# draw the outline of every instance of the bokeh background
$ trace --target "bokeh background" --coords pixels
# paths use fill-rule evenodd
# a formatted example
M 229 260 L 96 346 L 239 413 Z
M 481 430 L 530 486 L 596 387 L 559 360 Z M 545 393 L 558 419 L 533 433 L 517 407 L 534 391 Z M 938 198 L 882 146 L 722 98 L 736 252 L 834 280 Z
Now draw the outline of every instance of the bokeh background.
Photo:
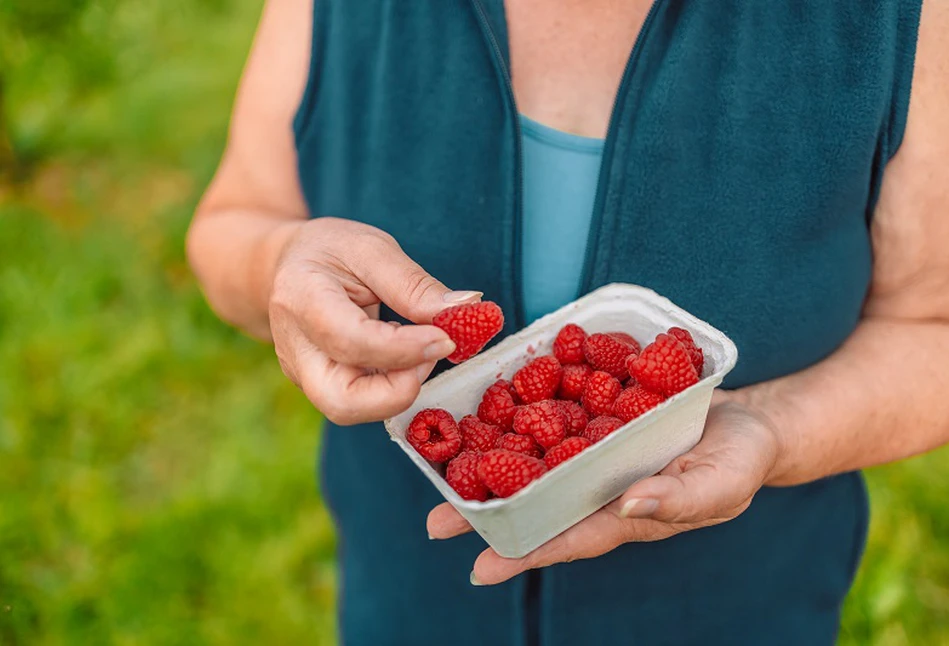
M 0 642 L 3 646 L 77 644 L 334 644 L 334 533 L 313 478 L 320 417 L 281 375 L 271 351 L 221 324 L 208 310 L 187 267 L 182 249 L 188 220 L 224 146 L 229 108 L 260 9 L 261 0 L 0 0 Z M 841 644 L 949 644 L 949 450 L 868 473 L 874 512 L 869 550 L 846 609 Z

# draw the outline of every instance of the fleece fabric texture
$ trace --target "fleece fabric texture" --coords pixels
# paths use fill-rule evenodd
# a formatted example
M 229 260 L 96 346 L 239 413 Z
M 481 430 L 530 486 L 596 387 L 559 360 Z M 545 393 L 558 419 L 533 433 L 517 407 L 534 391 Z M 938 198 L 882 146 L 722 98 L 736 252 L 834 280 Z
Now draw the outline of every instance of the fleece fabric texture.
M 872 270 L 868 227 L 885 166 L 899 146 L 906 120 L 920 8 L 920 0 L 804 0 L 787 4 L 760 0 L 657 0 L 636 44 L 619 90 L 602 166 L 579 293 L 616 281 L 647 285 L 732 336 L 741 356 L 724 386 L 735 388 L 802 370 L 832 353 L 856 327 Z M 442 543 L 426 540 L 423 519 L 440 498 L 377 424 L 345 429 L 327 424 L 323 442 L 322 490 L 339 526 L 341 635 L 345 644 L 712 644 L 832 644 L 841 606 L 861 554 L 867 522 L 866 498 L 859 474 L 849 474 L 794 488 L 763 490 L 747 512 L 732 522 L 651 544 L 627 544 L 603 557 L 545 569 L 493 588 L 475 589 L 466 582 L 472 561 L 484 544 L 476 535 Z M 355 219 L 389 231 L 422 266 L 454 289 L 480 289 L 507 312 L 506 335 L 525 324 L 521 278 L 521 156 L 516 108 L 509 88 L 506 33 L 502 0 L 316 0 L 310 79 L 294 125 L 302 186 L 311 214 Z

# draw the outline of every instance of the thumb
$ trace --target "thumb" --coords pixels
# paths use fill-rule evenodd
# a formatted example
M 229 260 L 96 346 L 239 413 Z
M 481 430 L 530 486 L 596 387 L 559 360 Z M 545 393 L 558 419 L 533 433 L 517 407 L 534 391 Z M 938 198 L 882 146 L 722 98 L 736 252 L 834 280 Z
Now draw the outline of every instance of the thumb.
M 358 277 L 384 303 L 404 318 L 419 324 L 429 324 L 437 313 L 446 307 L 480 300 L 482 293 L 475 291 L 453 291 L 432 276 L 406 254 L 393 238 L 385 244 L 374 248 L 363 256 Z

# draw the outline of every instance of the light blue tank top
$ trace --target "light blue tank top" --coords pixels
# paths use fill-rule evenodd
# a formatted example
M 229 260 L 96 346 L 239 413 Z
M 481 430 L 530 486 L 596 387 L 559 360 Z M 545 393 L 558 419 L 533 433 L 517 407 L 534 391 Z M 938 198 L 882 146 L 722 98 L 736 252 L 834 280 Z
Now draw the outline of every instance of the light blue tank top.
M 604 140 L 584 137 L 560 131 L 521 116 L 523 176 L 522 263 L 522 279 L 526 319 L 530 322 L 560 307 L 576 298 L 583 265 L 588 234 L 597 187 Z

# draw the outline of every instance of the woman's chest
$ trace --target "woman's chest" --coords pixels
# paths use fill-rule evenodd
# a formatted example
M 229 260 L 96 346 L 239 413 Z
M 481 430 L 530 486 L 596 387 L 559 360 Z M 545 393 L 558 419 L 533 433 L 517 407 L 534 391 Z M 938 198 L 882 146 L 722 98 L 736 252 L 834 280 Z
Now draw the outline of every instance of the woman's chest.
M 511 73 L 514 94 L 519 111 L 529 117 L 556 129 L 589 137 L 605 137 L 615 95 L 635 41 L 652 4 L 652 0 L 572 0 L 553 2 L 545 0 L 508 0 L 504 4 L 509 44 Z

